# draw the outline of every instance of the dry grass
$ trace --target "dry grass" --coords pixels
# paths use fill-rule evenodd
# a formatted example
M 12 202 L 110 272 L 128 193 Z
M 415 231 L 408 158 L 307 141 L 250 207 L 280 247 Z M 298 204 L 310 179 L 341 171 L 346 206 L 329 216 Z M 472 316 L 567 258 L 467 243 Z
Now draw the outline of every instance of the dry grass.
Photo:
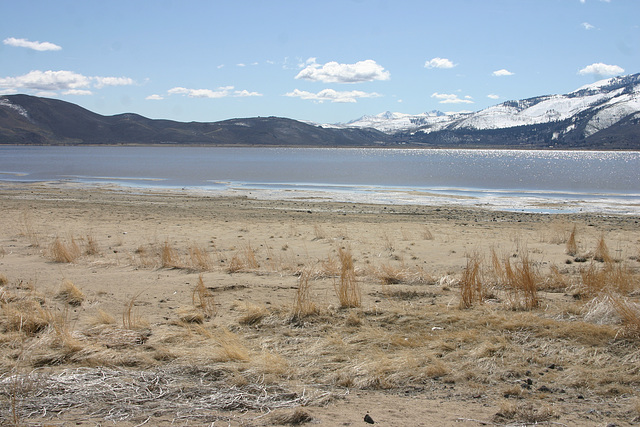
M 566 248 L 565 252 L 569 255 L 572 256 L 576 256 L 578 253 L 578 248 L 576 240 L 576 227 L 575 224 L 567 240 L 566 244 Z
M 580 296 L 594 297 L 602 293 L 608 293 L 613 292 L 622 295 L 626 295 L 635 290 L 638 283 L 637 278 L 632 269 L 626 263 L 616 263 L 609 261 L 600 266 L 592 262 L 587 267 L 580 270 L 581 283 L 577 287 L 575 295 Z
M 74 263 L 81 255 L 81 251 L 75 239 L 71 236 L 64 240 L 57 236 L 56 236 L 49 248 L 50 257 L 54 262 L 63 263 Z
M 22 213 L 22 219 L 23 233 L 29 241 L 31 246 L 36 248 L 40 246 L 40 243 L 38 234 L 35 230 L 30 214 L 27 210 Z
M 311 273 L 310 269 L 305 269 L 300 274 L 298 281 L 298 283 L 293 310 L 293 320 L 299 320 L 313 314 L 317 313 L 318 310 L 315 304 L 311 299 L 311 291 L 310 281 Z
M 484 299 L 483 278 L 481 268 L 481 259 L 478 253 L 475 253 L 468 257 L 466 266 L 459 283 L 460 289 L 460 308 L 471 308 L 476 303 L 482 303 Z
M 197 284 L 192 291 L 192 301 L 194 308 L 202 313 L 203 318 L 208 319 L 214 316 L 216 312 L 215 299 L 213 294 L 204 284 L 202 275 L 199 275 Z
M 339 283 L 334 283 L 334 287 L 340 303 L 341 308 L 350 308 L 359 307 L 361 304 L 361 291 L 360 286 L 357 280 L 353 258 L 350 249 L 345 249 L 339 248 L 338 252 L 340 263 L 340 272 Z
M 247 303 L 245 306 L 245 314 L 239 318 L 239 323 L 243 325 L 256 325 L 260 323 L 263 319 L 269 315 L 268 309 L 264 306 L 255 304 Z
M 594 260 L 601 262 L 605 262 L 609 263 L 613 261 L 609 253 L 608 247 L 606 243 L 603 234 L 598 241 L 593 257 Z
M 177 251 L 166 239 L 162 246 L 160 251 L 161 267 L 164 268 L 182 268 L 183 264 Z
M 509 292 L 512 308 L 517 309 L 521 308 L 528 310 L 534 309 L 539 306 L 538 290 L 539 276 L 529 258 L 525 253 L 520 259 L 519 263 L 513 266 L 508 258 L 505 261 L 504 268 L 506 281 L 506 285 L 510 292 Z
M 211 271 L 213 264 L 210 256 L 207 252 L 205 248 L 195 245 L 191 245 L 188 250 L 191 268 L 195 269 L 197 271 Z
M 143 328 L 148 326 L 146 322 L 142 320 L 142 318 L 136 309 L 136 303 L 138 298 L 140 294 L 133 296 L 127 300 L 122 314 L 123 326 L 126 329 L 134 330 Z
M 84 252 L 86 255 L 93 256 L 98 255 L 100 254 L 100 250 L 96 239 L 92 234 L 87 234 L 85 238 L 85 248 Z
M 84 293 L 78 288 L 77 288 L 73 282 L 67 279 L 64 279 L 61 285 L 60 289 L 56 295 L 56 297 L 62 300 L 68 304 L 72 306 L 80 306 L 85 299 Z

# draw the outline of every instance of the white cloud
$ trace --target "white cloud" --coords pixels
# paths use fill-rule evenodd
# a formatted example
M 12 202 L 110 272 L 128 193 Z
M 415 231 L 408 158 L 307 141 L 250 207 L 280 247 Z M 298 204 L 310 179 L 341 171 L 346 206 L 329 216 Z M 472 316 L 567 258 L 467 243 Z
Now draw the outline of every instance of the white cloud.
M 369 98 L 380 97 L 380 94 L 373 92 L 369 93 L 361 91 L 336 91 L 332 89 L 325 89 L 315 93 L 296 89 L 292 92 L 286 93 L 285 96 L 292 97 L 298 97 L 304 100 L 312 100 L 321 103 L 325 101 L 329 101 L 333 103 L 355 103 L 360 98 Z
M 488 98 L 492 99 L 496 100 L 494 99 L 499 99 L 500 97 L 499 95 L 495 94 L 491 94 L 487 95 Z
M 44 71 L 38 70 L 34 70 L 21 76 L 0 78 L 0 88 L 4 88 L 16 91 L 23 90 L 44 91 L 55 95 L 55 91 L 63 91 L 63 94 L 82 95 L 89 95 L 93 93 L 88 90 L 92 85 L 98 89 L 105 86 L 126 85 L 130 85 L 135 83 L 132 79 L 125 77 L 91 77 L 70 71 L 62 70 L 56 71 L 50 70 Z
M 501 69 L 493 72 L 492 75 L 495 76 L 501 77 L 502 76 L 510 76 L 515 74 L 505 69 Z
M 595 28 L 594 26 L 587 22 L 584 22 L 581 24 L 585 30 L 590 30 Z
M 31 41 L 22 38 L 18 39 L 13 37 L 10 37 L 3 40 L 3 44 L 18 47 L 22 47 L 32 49 L 38 51 L 57 51 L 62 49 L 62 47 L 52 43 L 48 42 Z
M 424 67 L 427 68 L 440 68 L 445 69 L 452 68 L 456 66 L 453 62 L 448 59 L 444 58 L 436 57 L 432 59 L 427 61 L 426 60 Z
M 439 103 L 448 104 L 462 103 L 466 103 L 470 104 L 474 102 L 466 95 L 465 99 L 461 99 L 455 94 L 443 94 L 436 92 L 431 95 L 432 98 L 440 99 Z
M 237 64 L 236 65 L 236 66 L 240 67 L 244 67 L 247 65 L 243 63 L 239 63 Z
M 93 92 L 89 91 L 91 90 L 75 89 L 70 89 L 72 90 L 68 90 L 61 93 L 64 95 L 77 95 L 82 96 L 93 95 Z
M 21 76 L 13 77 L 0 78 L 0 87 L 19 89 L 26 89 L 52 91 L 85 88 L 90 86 L 91 80 L 89 77 L 69 71 L 43 71 L 35 70 Z
M 315 62 L 315 58 L 311 58 L 305 63 L 309 64 L 297 74 L 295 78 L 327 83 L 355 83 L 368 82 L 376 80 L 389 80 L 391 74 L 373 60 L 368 60 L 360 61 L 354 64 L 341 64 L 334 61 L 322 65 Z
M 165 98 L 162 96 L 157 94 L 153 94 L 148 96 L 144 99 L 149 100 L 162 100 Z
M 238 97 L 247 97 L 262 96 L 262 94 L 257 92 L 250 92 L 246 90 L 242 90 L 240 91 L 234 91 L 234 92 L 233 96 Z
M 223 87 L 220 87 L 215 90 L 207 89 L 190 89 L 182 87 L 176 87 L 169 90 L 167 94 L 173 95 L 175 94 L 180 95 L 185 95 L 191 98 L 208 98 L 215 99 L 227 97 L 241 97 L 262 96 L 262 94 L 255 92 L 250 92 L 246 90 L 237 90 L 233 91 L 234 86 L 227 86 Z
M 126 77 L 94 77 L 95 83 L 95 88 L 101 88 L 105 86 L 119 86 L 132 85 L 135 83 L 133 79 Z
M 609 65 L 602 63 L 594 63 L 582 69 L 577 72 L 581 75 L 593 74 L 605 76 L 603 75 L 615 75 L 623 73 L 624 69 L 616 65 Z

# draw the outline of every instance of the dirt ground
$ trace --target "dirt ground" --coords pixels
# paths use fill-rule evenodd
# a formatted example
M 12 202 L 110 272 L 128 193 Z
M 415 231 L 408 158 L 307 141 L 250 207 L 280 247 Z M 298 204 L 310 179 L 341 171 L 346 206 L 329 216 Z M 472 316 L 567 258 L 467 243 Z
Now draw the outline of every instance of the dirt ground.
M 482 425 L 633 425 L 640 422 L 640 309 L 640 226 L 638 217 L 589 214 L 549 215 L 436 206 L 363 205 L 316 201 L 270 201 L 241 198 L 210 197 L 177 191 L 135 191 L 112 187 L 88 188 L 62 183 L 18 184 L 0 183 L 0 425 L 226 425 L 253 426 L 286 424 L 365 425 L 365 414 L 381 426 Z

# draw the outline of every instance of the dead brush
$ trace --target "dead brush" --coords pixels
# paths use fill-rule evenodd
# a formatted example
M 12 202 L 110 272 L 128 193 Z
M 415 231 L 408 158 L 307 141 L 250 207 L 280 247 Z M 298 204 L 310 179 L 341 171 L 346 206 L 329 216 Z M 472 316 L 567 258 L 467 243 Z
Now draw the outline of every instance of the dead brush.
M 78 288 L 77 288 L 73 282 L 67 279 L 64 279 L 61 285 L 60 289 L 56 295 L 57 298 L 63 301 L 72 306 L 80 306 L 85 299 L 84 293 Z
M 216 359 L 219 362 L 242 361 L 249 361 L 249 351 L 242 343 L 239 336 L 225 328 L 221 328 L 223 329 L 213 336 L 220 347 Z
M 601 262 L 606 262 L 608 263 L 613 261 L 609 253 L 608 247 L 606 243 L 603 235 L 602 234 L 598 241 L 593 257 L 594 260 Z
M 49 253 L 52 260 L 58 263 L 74 263 L 81 255 L 81 251 L 75 239 L 71 236 L 65 241 L 58 236 L 57 235 L 49 248 Z
M 635 290 L 635 285 L 637 282 L 632 269 L 624 263 L 615 263 L 610 261 L 606 263 L 601 267 L 592 262 L 589 266 L 580 270 L 581 283 L 577 287 L 576 295 L 596 296 L 602 293 L 613 292 L 623 295 L 627 294 Z
M 475 253 L 468 257 L 466 266 L 459 284 L 460 288 L 460 308 L 471 308 L 475 302 L 482 304 L 484 298 L 483 281 L 481 267 L 481 260 L 479 254 Z
M 204 284 L 202 275 L 199 275 L 198 282 L 192 292 L 192 302 L 194 307 L 201 312 L 204 318 L 208 319 L 212 317 L 216 314 L 215 300 L 213 294 Z
M 566 244 L 566 246 L 565 253 L 571 256 L 576 256 L 578 253 L 578 248 L 576 240 L 576 227 L 575 224 L 568 238 Z
M 168 240 L 165 240 L 162 246 L 160 251 L 161 265 L 162 268 L 182 268 L 183 265 L 181 261 L 178 253 L 176 249 L 172 247 Z
M 521 308 L 527 310 L 531 310 L 539 306 L 538 289 L 539 276 L 528 256 L 525 254 L 520 258 L 520 263 L 513 266 L 508 258 L 505 261 L 504 267 L 506 282 L 505 284 L 509 291 L 511 304 L 512 308 L 516 309 Z
M 250 326 L 259 324 L 263 319 L 269 315 L 269 311 L 265 306 L 247 303 L 245 309 L 245 314 L 239 318 L 239 324 Z
M 141 293 L 133 296 L 126 302 L 122 317 L 123 325 L 125 329 L 133 330 L 142 328 L 146 326 L 146 322 L 144 322 L 139 314 L 136 309 L 136 304 L 137 300 Z
M 334 288 L 339 299 L 341 308 L 353 308 L 361 306 L 361 291 L 360 286 L 357 280 L 353 258 L 350 249 L 345 249 L 339 248 L 338 252 L 340 263 L 340 273 L 339 282 L 334 282 Z
M 298 281 L 298 287 L 296 293 L 292 316 L 294 321 L 296 321 L 316 313 L 318 312 L 316 305 L 311 299 L 311 288 L 310 281 L 311 273 L 310 269 L 305 269 L 300 274 Z
M 640 338 L 640 308 L 638 304 L 623 300 L 622 298 L 616 297 L 611 297 L 615 310 L 622 320 L 622 329 L 621 331 L 623 336 L 636 339 Z
M 23 234 L 26 236 L 29 241 L 31 246 L 36 248 L 40 246 L 40 243 L 38 235 L 34 228 L 30 215 L 28 211 L 24 211 L 22 215 Z
M 96 239 L 92 234 L 87 234 L 84 240 L 84 247 L 85 245 L 84 252 L 85 254 L 91 256 L 99 255 L 100 254 L 100 250 Z
M 207 252 L 205 248 L 195 245 L 191 245 L 188 250 L 191 268 L 198 271 L 210 271 L 212 268 L 212 261 L 210 256 Z

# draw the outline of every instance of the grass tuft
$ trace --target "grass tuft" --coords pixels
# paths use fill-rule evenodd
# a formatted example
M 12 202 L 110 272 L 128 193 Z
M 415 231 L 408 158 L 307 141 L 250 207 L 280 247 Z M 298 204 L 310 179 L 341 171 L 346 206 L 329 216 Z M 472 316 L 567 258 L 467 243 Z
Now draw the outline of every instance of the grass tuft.
M 198 282 L 194 289 L 192 293 L 192 302 L 194 307 L 201 312 L 204 318 L 208 319 L 215 316 L 216 312 L 215 301 L 213 293 L 205 286 L 203 280 L 202 275 L 199 275 Z
M 52 244 L 50 245 L 49 250 L 51 258 L 54 262 L 63 263 L 73 263 L 80 257 L 81 251 L 75 240 L 72 236 L 67 239 L 67 241 L 63 241 L 60 237 L 56 236 Z
M 572 256 L 576 256 L 578 253 L 578 248 L 576 240 L 576 227 L 575 224 L 570 234 L 566 244 L 566 248 L 565 252 L 569 255 Z
M 482 282 L 481 262 L 479 254 L 475 253 L 467 258 L 467 263 L 460 282 L 460 308 L 471 308 L 475 302 L 482 303 L 484 298 L 484 292 Z
M 340 263 L 340 272 L 339 283 L 334 283 L 334 287 L 339 300 L 341 308 L 353 308 L 361 306 L 361 291 L 356 276 L 353 258 L 350 249 L 345 249 L 339 248 L 338 252 Z
M 64 279 L 60 289 L 56 295 L 56 297 L 64 301 L 68 304 L 72 306 L 80 306 L 85 299 L 85 295 L 80 289 L 75 286 L 73 282 L 67 279 Z
M 310 291 L 311 287 L 309 282 L 310 280 L 311 273 L 309 269 L 305 269 L 300 274 L 298 281 L 298 287 L 296 293 L 293 311 L 293 319 L 297 320 L 308 316 L 317 313 L 317 308 L 311 299 Z

